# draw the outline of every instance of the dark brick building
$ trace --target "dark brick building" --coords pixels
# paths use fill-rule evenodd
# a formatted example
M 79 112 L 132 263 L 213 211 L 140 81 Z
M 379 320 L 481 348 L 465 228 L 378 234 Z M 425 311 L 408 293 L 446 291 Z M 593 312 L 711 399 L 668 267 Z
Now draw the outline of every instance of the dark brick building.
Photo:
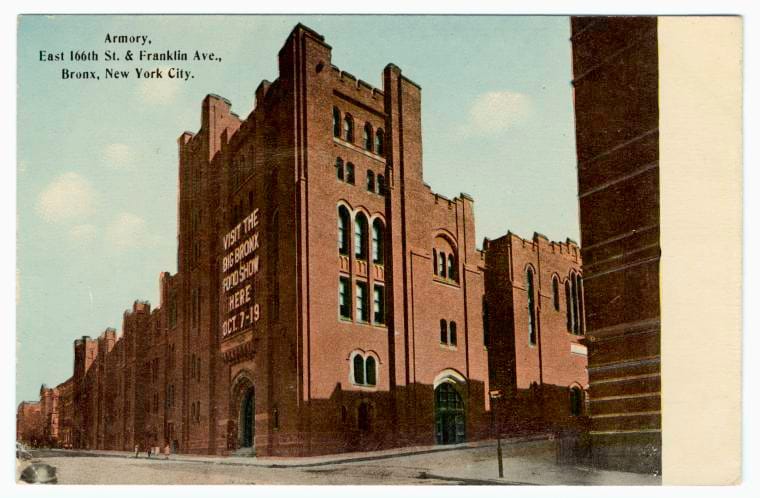
M 578 17 L 572 19 L 572 36 L 580 217 L 586 308 L 586 327 L 589 363 L 591 434 L 594 464 L 599 466 L 644 471 L 660 471 L 661 453 L 659 239 L 658 51 L 657 42 L 657 19 L 653 17 Z
M 487 272 L 503 275 L 509 262 L 487 252 L 511 243 L 510 258 L 535 265 L 538 308 L 555 272 L 563 284 L 578 273 L 579 251 L 574 243 L 551 243 L 541 236 L 529 242 L 510 235 L 488 243 L 486 252 L 476 249 L 473 200 L 464 193 L 451 200 L 437 194 L 422 180 L 421 88 L 390 63 L 382 72 L 383 89 L 373 87 L 331 64 L 331 49 L 320 35 L 298 24 L 279 53 L 279 76 L 274 82 L 262 81 L 255 92 L 255 107 L 245 119 L 235 115 L 225 98 L 210 94 L 202 102 L 200 129 L 179 136 L 178 269 L 176 275 L 162 274 L 160 307 L 137 301 L 125 314 L 120 338 L 111 328 L 96 340 L 84 338 L 75 342 L 74 405 L 81 408 L 71 418 L 73 443 L 77 447 L 125 449 L 169 444 L 182 453 L 285 455 L 307 455 L 423 444 L 447 444 L 488 437 L 491 426 L 488 335 L 485 325 Z M 545 387 L 546 405 L 558 413 L 537 430 L 578 423 L 571 413 L 571 394 L 581 403 L 586 385 L 583 352 L 560 311 L 539 313 L 541 365 L 527 351 L 513 358 L 492 358 L 492 364 L 510 364 L 513 377 L 495 379 L 515 392 L 535 382 Z M 523 328 L 525 303 L 516 291 L 495 286 L 493 309 L 522 308 L 491 320 L 493 326 L 513 318 L 514 324 L 495 328 L 493 336 Z M 518 339 L 509 350 L 501 340 L 499 354 L 514 354 Z M 550 394 L 547 382 L 556 383 L 557 393 Z

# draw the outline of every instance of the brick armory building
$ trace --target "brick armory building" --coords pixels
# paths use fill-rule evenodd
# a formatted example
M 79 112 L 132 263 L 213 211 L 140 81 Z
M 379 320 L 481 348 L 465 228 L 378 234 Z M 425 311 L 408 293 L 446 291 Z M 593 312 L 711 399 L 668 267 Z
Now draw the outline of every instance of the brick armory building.
M 244 119 L 231 112 L 231 102 L 211 94 L 202 102 L 200 130 L 179 136 L 178 272 L 161 274 L 161 304 L 155 309 L 138 300 L 124 316 L 121 337 L 111 328 L 96 339 L 85 337 L 76 341 L 73 396 L 72 440 L 75 447 L 122 449 L 169 444 L 184 453 L 287 455 L 297 456 L 408 445 L 453 443 L 487 437 L 491 432 L 491 383 L 518 388 L 548 379 L 560 386 L 556 401 L 565 408 L 561 415 L 536 426 L 537 430 L 561 426 L 582 403 L 586 366 L 558 310 L 530 315 L 543 326 L 529 352 L 522 350 L 528 319 L 522 310 L 508 314 L 508 307 L 524 307 L 526 289 L 534 289 L 536 311 L 553 281 L 537 269 L 552 267 L 563 284 L 579 272 L 578 246 L 536 238 L 509 257 L 536 266 L 535 282 L 526 288 L 522 267 L 493 289 L 506 294 L 486 299 L 487 274 L 505 275 L 507 260 L 476 249 L 473 200 L 465 194 L 451 200 L 437 194 L 422 180 L 421 89 L 391 63 L 383 70 L 383 89 L 377 89 L 331 64 L 331 49 L 320 35 L 298 24 L 279 53 L 279 77 L 273 82 L 263 81 L 256 90 L 254 110 Z M 505 377 L 489 375 L 489 363 L 502 366 Z M 502 354 L 515 358 L 493 358 L 488 341 Z M 508 395 L 501 402 L 506 412 L 515 400 Z M 486 248 L 503 246 L 501 239 L 486 243 Z M 535 352 L 550 360 L 534 363 Z M 502 314 L 489 318 L 489 305 Z
M 659 265 L 660 261 L 659 174 L 658 43 L 656 17 L 606 17 L 577 17 L 572 19 L 572 38 L 580 221 L 586 290 L 589 361 L 591 436 L 593 459 L 596 466 L 657 473 L 661 470 L 660 326 Z

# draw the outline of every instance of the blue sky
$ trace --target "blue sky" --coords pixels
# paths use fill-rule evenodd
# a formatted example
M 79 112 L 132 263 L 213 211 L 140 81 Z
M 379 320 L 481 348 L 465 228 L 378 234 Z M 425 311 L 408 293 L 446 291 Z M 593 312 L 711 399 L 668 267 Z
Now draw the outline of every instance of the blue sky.
M 380 88 L 382 68 L 391 61 L 422 88 L 423 163 L 425 180 L 435 191 L 449 197 L 465 192 L 474 197 L 478 238 L 499 236 L 510 230 L 528 238 L 536 230 L 555 240 L 578 239 L 576 168 L 572 103 L 569 21 L 566 17 L 356 16 L 26 16 L 19 21 L 18 76 L 18 212 L 17 399 L 34 399 L 42 382 L 55 386 L 72 374 L 74 338 L 84 335 L 97 336 L 109 325 L 120 330 L 122 313 L 136 298 L 158 303 L 158 272 L 176 270 L 177 138 L 183 130 L 197 131 L 200 121 L 200 102 L 208 92 L 228 97 L 239 116 L 246 116 L 252 108 L 254 91 L 260 80 L 277 78 L 277 54 L 293 26 L 300 21 L 326 36 L 335 65 Z M 133 68 L 135 63 L 104 63 L 102 51 L 136 49 L 134 45 L 115 47 L 104 44 L 105 33 L 150 36 L 152 50 L 213 51 L 222 57 L 222 63 L 178 63 L 196 74 L 190 81 L 99 80 L 61 81 L 61 69 Z M 39 62 L 39 50 L 53 51 L 94 50 L 102 53 L 99 63 Z

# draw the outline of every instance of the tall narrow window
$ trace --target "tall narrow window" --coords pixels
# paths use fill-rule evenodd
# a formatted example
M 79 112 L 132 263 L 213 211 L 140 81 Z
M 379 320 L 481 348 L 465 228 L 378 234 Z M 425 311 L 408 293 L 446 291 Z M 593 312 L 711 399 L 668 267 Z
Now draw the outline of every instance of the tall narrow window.
M 346 166 L 346 182 L 350 184 L 355 185 L 355 169 L 353 163 L 349 162 Z
M 379 324 L 385 324 L 385 304 L 384 287 L 380 285 L 375 285 L 373 291 L 373 319 L 374 323 Z
M 534 276 L 532 268 L 528 268 L 526 272 L 526 281 L 528 305 L 528 317 L 529 345 L 536 345 L 536 321 L 534 292 Z
M 353 119 L 350 114 L 346 114 L 344 118 L 343 123 L 344 139 L 348 142 L 354 142 L 354 124 Z
M 573 324 L 573 333 L 577 335 L 580 329 L 579 306 L 578 299 L 577 276 L 574 272 L 571 276 L 572 299 L 573 307 L 573 314 L 575 318 Z
M 350 231 L 350 215 L 347 208 L 342 205 L 338 207 L 338 245 L 339 253 L 345 255 L 349 254 L 349 247 L 350 241 L 349 237 Z
M 365 361 L 366 373 L 366 384 L 372 386 L 376 385 L 376 362 L 373 356 L 368 356 Z
M 384 133 L 382 129 L 377 129 L 375 136 L 375 153 L 381 156 L 384 156 Z
M 456 346 L 457 342 L 457 329 L 456 322 L 452 321 L 449 325 L 449 344 L 453 346 Z
M 364 359 L 360 354 L 356 354 L 353 359 L 353 371 L 354 383 L 359 384 L 364 384 Z
M 277 407 L 276 406 L 273 410 L 273 429 L 278 431 L 279 427 L 279 411 Z
M 366 216 L 362 213 L 358 213 L 355 220 L 354 241 L 355 255 L 358 259 L 365 260 L 367 259 L 368 229 L 368 224 Z
M 566 310 L 566 326 L 568 332 L 572 332 L 574 327 L 574 321 L 572 299 L 572 292 L 571 288 L 570 279 L 567 279 L 565 283 Z
M 383 174 L 378 174 L 377 177 L 377 193 L 382 196 L 384 196 L 386 191 L 385 182 L 385 178 Z
M 585 332 L 585 304 L 583 286 L 583 281 L 582 277 L 579 273 L 576 277 L 577 279 L 577 285 L 578 305 L 579 335 L 583 335 Z
M 367 172 L 366 183 L 366 187 L 367 191 L 375 193 L 375 177 L 374 172 L 370 171 Z
M 367 288 L 367 282 L 357 282 L 356 287 L 356 306 L 357 320 L 364 322 L 368 322 L 369 320 L 368 297 Z
M 343 181 L 345 177 L 344 164 L 343 160 L 341 158 L 337 158 L 336 161 L 335 165 L 336 171 L 336 175 L 337 179 Z
M 559 279 L 555 274 L 552 279 L 553 304 L 555 311 L 559 311 L 560 307 L 560 302 Z
M 337 107 L 333 107 L 333 136 L 340 138 L 341 134 L 341 130 L 340 126 L 341 120 L 341 115 L 339 110 Z
M 457 280 L 457 276 L 455 260 L 454 255 L 450 254 L 449 253 L 447 263 L 448 261 L 447 270 L 447 275 L 450 280 Z
M 438 274 L 438 253 L 436 249 L 433 249 L 433 255 L 432 259 L 433 269 L 433 274 L 436 275 Z
M 340 277 L 339 282 L 339 305 L 340 317 L 344 319 L 351 319 L 351 298 L 350 279 L 346 277 Z
M 366 150 L 371 151 L 373 150 L 373 132 L 372 127 L 369 123 L 365 123 L 363 133 L 363 145 Z
M 440 343 L 445 344 L 448 342 L 448 329 L 446 320 L 442 319 L 440 321 Z
M 374 219 L 372 226 L 372 258 L 374 263 L 379 264 L 384 264 L 384 228 L 382 222 L 378 219 Z
M 439 262 L 438 275 L 445 278 L 446 276 L 446 254 L 442 252 L 439 252 Z

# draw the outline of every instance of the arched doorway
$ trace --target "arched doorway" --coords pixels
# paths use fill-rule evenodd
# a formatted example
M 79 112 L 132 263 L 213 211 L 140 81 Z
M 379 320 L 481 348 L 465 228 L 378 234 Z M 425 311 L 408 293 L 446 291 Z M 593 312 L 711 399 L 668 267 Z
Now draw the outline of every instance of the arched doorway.
M 435 406 L 436 440 L 437 444 L 453 444 L 465 442 L 465 415 L 464 404 L 461 396 L 452 383 L 448 382 L 442 382 L 435 390 Z
M 242 397 L 239 413 L 239 448 L 253 448 L 254 444 L 255 428 L 255 422 L 254 418 L 255 408 L 255 397 L 253 387 L 249 387 Z

